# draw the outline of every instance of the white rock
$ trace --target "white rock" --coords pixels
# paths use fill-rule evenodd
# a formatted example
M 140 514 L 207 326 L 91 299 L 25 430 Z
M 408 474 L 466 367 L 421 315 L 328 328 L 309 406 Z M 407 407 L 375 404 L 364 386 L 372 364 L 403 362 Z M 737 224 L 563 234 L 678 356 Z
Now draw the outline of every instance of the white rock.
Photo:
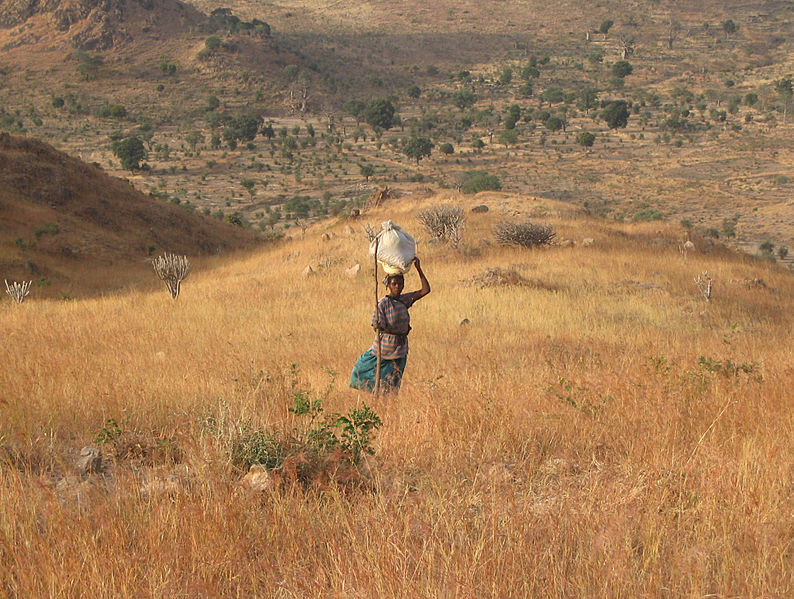
M 355 265 L 349 268 L 344 271 L 346 276 L 350 278 L 355 278 L 359 273 L 361 269 L 361 265 L 359 264 L 355 264 Z
M 81 449 L 79 458 L 75 467 L 76 472 L 81 476 L 101 472 L 103 466 L 102 453 L 100 449 L 90 446 L 86 446 Z
M 240 485 L 247 489 L 258 492 L 265 492 L 270 490 L 275 486 L 275 482 L 269 471 L 263 465 L 255 464 L 250 467 L 248 472 L 241 481 Z
M 594 243 L 594 239 L 592 238 L 584 238 L 582 241 L 581 245 L 584 247 L 592 246 Z
M 307 265 L 305 269 L 302 272 L 302 276 L 305 277 L 309 277 L 315 274 L 315 272 L 313 268 L 309 265 Z

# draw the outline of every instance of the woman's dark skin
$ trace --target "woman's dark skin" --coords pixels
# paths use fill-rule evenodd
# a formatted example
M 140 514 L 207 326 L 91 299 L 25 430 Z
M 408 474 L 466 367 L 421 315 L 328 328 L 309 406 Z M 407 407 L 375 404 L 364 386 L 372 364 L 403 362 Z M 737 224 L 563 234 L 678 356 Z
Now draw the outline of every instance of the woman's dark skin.
M 416 269 L 422 285 L 421 289 L 413 292 L 413 299 L 414 303 L 431 292 L 430 284 L 422 270 L 420 261 L 418 257 L 414 257 L 412 262 Z M 397 275 L 395 276 L 390 276 L 386 285 L 390 297 L 396 299 L 402 294 L 404 287 L 404 275 Z M 377 332 L 377 325 L 374 327 Z

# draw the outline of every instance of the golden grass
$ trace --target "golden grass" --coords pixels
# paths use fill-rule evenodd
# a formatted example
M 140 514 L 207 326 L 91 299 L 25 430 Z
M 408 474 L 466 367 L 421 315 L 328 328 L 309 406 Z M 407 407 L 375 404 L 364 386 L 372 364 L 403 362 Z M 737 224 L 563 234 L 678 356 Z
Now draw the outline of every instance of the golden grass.
M 403 389 L 397 397 L 373 397 L 346 388 L 353 361 L 371 341 L 369 318 L 374 299 L 365 238 L 333 225 L 331 241 L 322 241 L 323 224 L 276 248 L 192 273 L 175 304 L 163 290 L 68 302 L 34 301 L 0 306 L 0 597 L 249 597 L 782 597 L 791 593 L 794 531 L 791 389 L 792 276 L 782 269 L 719 251 L 679 256 L 675 231 L 657 226 L 612 225 L 571 216 L 547 218 L 566 239 L 595 238 L 595 245 L 527 251 L 484 244 L 499 211 L 483 215 L 470 214 L 464 251 L 420 242 L 420 254 L 434 292 L 413 309 L 411 350 Z M 297 387 L 320 395 L 333 380 L 326 407 L 338 412 L 365 401 L 382 417 L 370 485 L 360 489 L 285 487 L 261 496 L 243 491 L 230 458 L 230 443 L 244 424 L 286 431 L 296 423 L 287 410 L 295 390 L 290 365 L 297 364 Z M 180 458 L 150 463 L 120 460 L 110 474 L 81 481 L 70 474 L 79 448 L 91 443 L 110 417 L 145 439 L 172 438 Z M 492 267 L 514 268 L 530 285 L 480 289 L 466 281 Z M 413 215 L 424 203 L 404 199 L 367 218 L 374 224 L 390 217 L 422 237 Z M 706 269 L 715 278 L 714 299 L 709 304 L 699 297 L 692 278 Z M 341 272 L 357 260 L 363 272 L 352 281 Z M 155 485 L 170 475 L 179 483 L 169 491 Z M 744 281 L 761 278 L 766 287 L 747 287 Z M 309 263 L 318 274 L 300 276 Z

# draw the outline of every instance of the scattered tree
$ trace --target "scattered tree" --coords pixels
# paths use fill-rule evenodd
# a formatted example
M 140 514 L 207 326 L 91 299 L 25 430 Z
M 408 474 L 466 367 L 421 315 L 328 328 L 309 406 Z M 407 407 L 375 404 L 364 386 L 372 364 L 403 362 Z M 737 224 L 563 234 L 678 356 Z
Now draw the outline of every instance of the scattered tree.
M 589 148 L 593 146 L 595 139 L 595 135 L 587 131 L 581 131 L 577 136 L 577 141 L 581 146 Z
M 462 89 L 454 92 L 451 97 L 452 102 L 458 109 L 464 110 L 474 105 L 477 100 L 477 97 L 471 89 Z
M 739 27 L 733 20 L 729 19 L 722 23 L 722 28 L 725 33 L 727 39 L 739 29 Z
M 606 39 L 609 31 L 614 24 L 614 20 L 603 20 L 599 27 L 599 33 L 603 34 Z
M 388 130 L 394 125 L 395 113 L 396 111 L 394 105 L 387 99 L 374 99 L 369 102 L 363 112 L 364 120 L 374 129 Z
M 627 101 L 623 100 L 615 100 L 602 104 L 602 110 L 599 115 L 601 119 L 605 121 L 609 128 L 613 129 L 626 127 L 629 116 L 629 105 Z
M 112 150 L 115 156 L 120 159 L 122 168 L 126 170 L 132 171 L 140 169 L 140 161 L 146 158 L 147 152 L 141 139 L 136 136 L 132 136 L 113 143 Z
M 360 165 L 360 172 L 362 176 L 364 176 L 366 181 L 368 182 L 370 177 L 374 175 L 375 170 L 372 164 L 365 163 Z
M 419 137 L 413 136 L 407 140 L 403 148 L 403 153 L 410 158 L 415 159 L 417 164 L 425 157 L 430 156 L 433 145 L 429 139 L 425 137 Z
M 627 60 L 618 61 L 612 65 L 612 74 L 616 77 L 622 79 L 633 72 L 633 67 Z
M 786 122 L 789 107 L 791 103 L 794 90 L 792 83 L 791 75 L 774 82 L 774 86 L 775 90 L 781 98 L 783 105 L 783 121 Z

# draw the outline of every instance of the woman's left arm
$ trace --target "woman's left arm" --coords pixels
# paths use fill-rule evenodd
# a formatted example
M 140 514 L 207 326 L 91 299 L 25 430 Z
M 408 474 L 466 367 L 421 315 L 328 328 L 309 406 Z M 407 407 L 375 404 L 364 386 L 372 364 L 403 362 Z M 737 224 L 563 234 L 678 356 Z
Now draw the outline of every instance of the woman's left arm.
M 420 261 L 418 257 L 414 257 L 413 262 L 414 265 L 420 278 L 420 281 L 422 285 L 421 289 L 417 290 L 412 293 L 413 297 L 413 302 L 417 301 L 425 296 L 430 293 L 431 289 L 430 285 L 421 267 Z

